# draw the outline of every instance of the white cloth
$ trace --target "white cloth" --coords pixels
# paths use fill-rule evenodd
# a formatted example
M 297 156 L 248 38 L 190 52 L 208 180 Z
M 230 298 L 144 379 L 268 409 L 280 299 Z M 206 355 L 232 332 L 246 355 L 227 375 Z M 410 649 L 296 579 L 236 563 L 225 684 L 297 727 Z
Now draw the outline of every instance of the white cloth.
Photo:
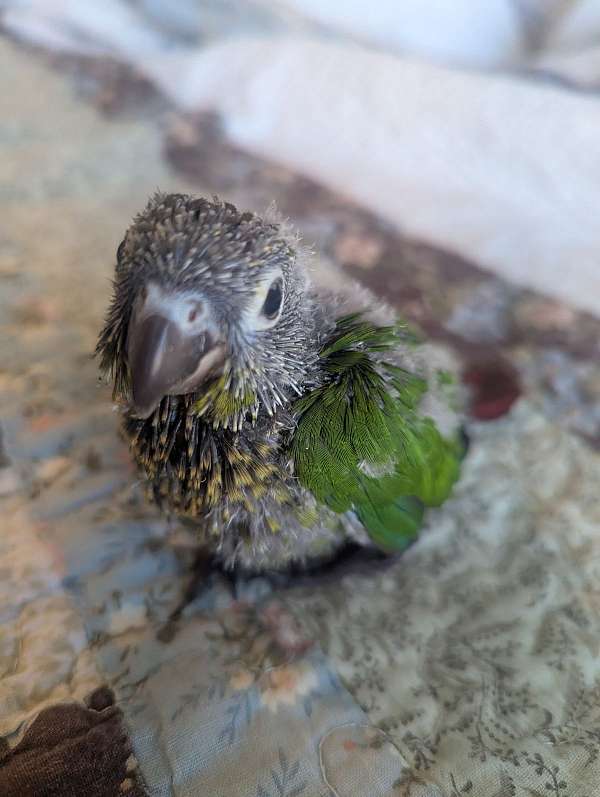
M 15 34 L 55 48 L 112 55 L 130 63 L 154 81 L 177 105 L 188 110 L 214 110 L 221 114 L 227 134 L 237 145 L 296 169 L 357 200 L 411 234 L 457 251 L 507 278 L 568 301 L 591 312 L 600 313 L 600 104 L 594 94 L 578 92 L 550 79 L 534 80 L 540 69 L 594 87 L 600 73 L 598 49 L 588 45 L 600 28 L 600 0 L 573 2 L 527 0 L 484 3 L 449 2 L 406 3 L 394 14 L 396 3 L 382 2 L 370 15 L 357 4 L 287 0 L 250 4 L 273 13 L 279 23 L 260 35 L 230 36 L 202 47 L 175 45 L 173 36 L 156 24 L 156 0 L 134 9 L 122 0 L 108 0 L 100 6 L 68 0 L 0 0 L 4 5 L 4 25 Z M 186 8 L 198 7 L 198 33 L 211 5 L 187 3 Z M 450 65 L 413 60 L 415 53 Z M 527 68 L 517 73 L 497 71 L 506 66 Z M 469 64 L 472 69 L 460 70 L 456 64 Z M 473 66 L 497 68 L 476 71 Z

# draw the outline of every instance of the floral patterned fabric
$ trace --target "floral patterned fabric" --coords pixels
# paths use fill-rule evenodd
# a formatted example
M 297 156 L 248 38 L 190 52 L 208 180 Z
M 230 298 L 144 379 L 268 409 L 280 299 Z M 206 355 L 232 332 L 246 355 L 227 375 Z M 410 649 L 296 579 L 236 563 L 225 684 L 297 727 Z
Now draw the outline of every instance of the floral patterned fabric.
M 26 512 L 18 493 L 8 498 L 2 542 L 3 634 L 0 727 L 6 749 L 20 749 L 27 728 L 43 706 L 82 698 L 104 682 L 112 688 L 128 725 L 136 772 L 150 794 L 261 797 L 341 795 L 546 795 L 592 797 L 600 780 L 600 690 L 598 586 L 599 461 L 597 455 L 521 402 L 505 420 L 474 426 L 464 476 L 451 503 L 431 514 L 422 539 L 397 561 L 275 585 L 260 577 L 241 584 L 235 601 L 226 580 L 215 574 L 209 587 L 177 621 L 169 621 L 194 555 L 188 533 L 163 521 L 141 497 L 116 434 L 114 415 L 100 404 L 66 417 L 16 422 L 9 412 L 10 452 L 31 496 Z M 139 787 L 123 772 L 127 788 Z

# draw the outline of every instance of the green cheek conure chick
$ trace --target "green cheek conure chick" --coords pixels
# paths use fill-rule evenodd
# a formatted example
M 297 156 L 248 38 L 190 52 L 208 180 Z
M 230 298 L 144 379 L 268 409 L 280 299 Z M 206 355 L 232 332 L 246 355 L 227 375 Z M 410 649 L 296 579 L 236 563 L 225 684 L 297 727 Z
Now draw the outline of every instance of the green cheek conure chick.
M 102 369 L 114 380 L 114 397 L 124 406 L 123 427 L 134 457 L 159 506 L 196 524 L 199 542 L 226 567 L 260 571 L 324 561 L 349 541 L 391 552 L 401 550 L 418 535 L 425 507 L 441 505 L 458 479 L 461 451 L 455 416 L 445 403 L 445 376 L 432 365 L 427 349 L 380 301 L 350 280 L 332 290 L 310 281 L 310 254 L 284 223 L 237 210 L 232 204 L 183 195 L 156 194 L 134 221 L 118 250 L 112 302 L 97 347 Z

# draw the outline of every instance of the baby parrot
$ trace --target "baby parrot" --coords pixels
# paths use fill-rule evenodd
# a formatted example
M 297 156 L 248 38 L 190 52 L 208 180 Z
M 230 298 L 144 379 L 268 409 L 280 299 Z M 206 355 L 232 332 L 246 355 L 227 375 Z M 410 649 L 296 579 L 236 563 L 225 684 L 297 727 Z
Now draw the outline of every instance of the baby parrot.
M 114 399 L 123 405 L 123 429 L 136 462 L 159 507 L 195 523 L 200 543 L 225 567 L 251 571 L 278 570 L 325 561 L 349 541 L 391 552 L 401 550 L 418 535 L 425 507 L 441 505 L 458 477 L 462 452 L 455 413 L 447 406 L 447 374 L 436 368 L 426 346 L 377 299 L 351 280 L 332 289 L 310 279 L 311 254 L 287 225 L 272 213 L 263 218 L 216 199 L 157 193 L 134 220 L 118 249 L 113 297 L 97 347 L 102 369 L 114 382 Z

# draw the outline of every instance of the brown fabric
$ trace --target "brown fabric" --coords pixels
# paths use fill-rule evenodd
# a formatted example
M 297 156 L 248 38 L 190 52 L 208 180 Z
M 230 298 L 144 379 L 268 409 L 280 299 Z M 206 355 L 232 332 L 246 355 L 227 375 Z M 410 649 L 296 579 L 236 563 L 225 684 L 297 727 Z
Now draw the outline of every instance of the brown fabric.
M 135 773 L 135 762 L 131 755 L 131 748 L 121 711 L 114 704 L 114 697 L 108 688 L 102 687 L 90 695 L 87 707 L 76 703 L 60 704 L 43 710 L 33 721 L 18 745 L 11 751 L 5 740 L 0 739 L 0 796 L 5 797 L 138 797 L 142 797 L 145 793 Z

